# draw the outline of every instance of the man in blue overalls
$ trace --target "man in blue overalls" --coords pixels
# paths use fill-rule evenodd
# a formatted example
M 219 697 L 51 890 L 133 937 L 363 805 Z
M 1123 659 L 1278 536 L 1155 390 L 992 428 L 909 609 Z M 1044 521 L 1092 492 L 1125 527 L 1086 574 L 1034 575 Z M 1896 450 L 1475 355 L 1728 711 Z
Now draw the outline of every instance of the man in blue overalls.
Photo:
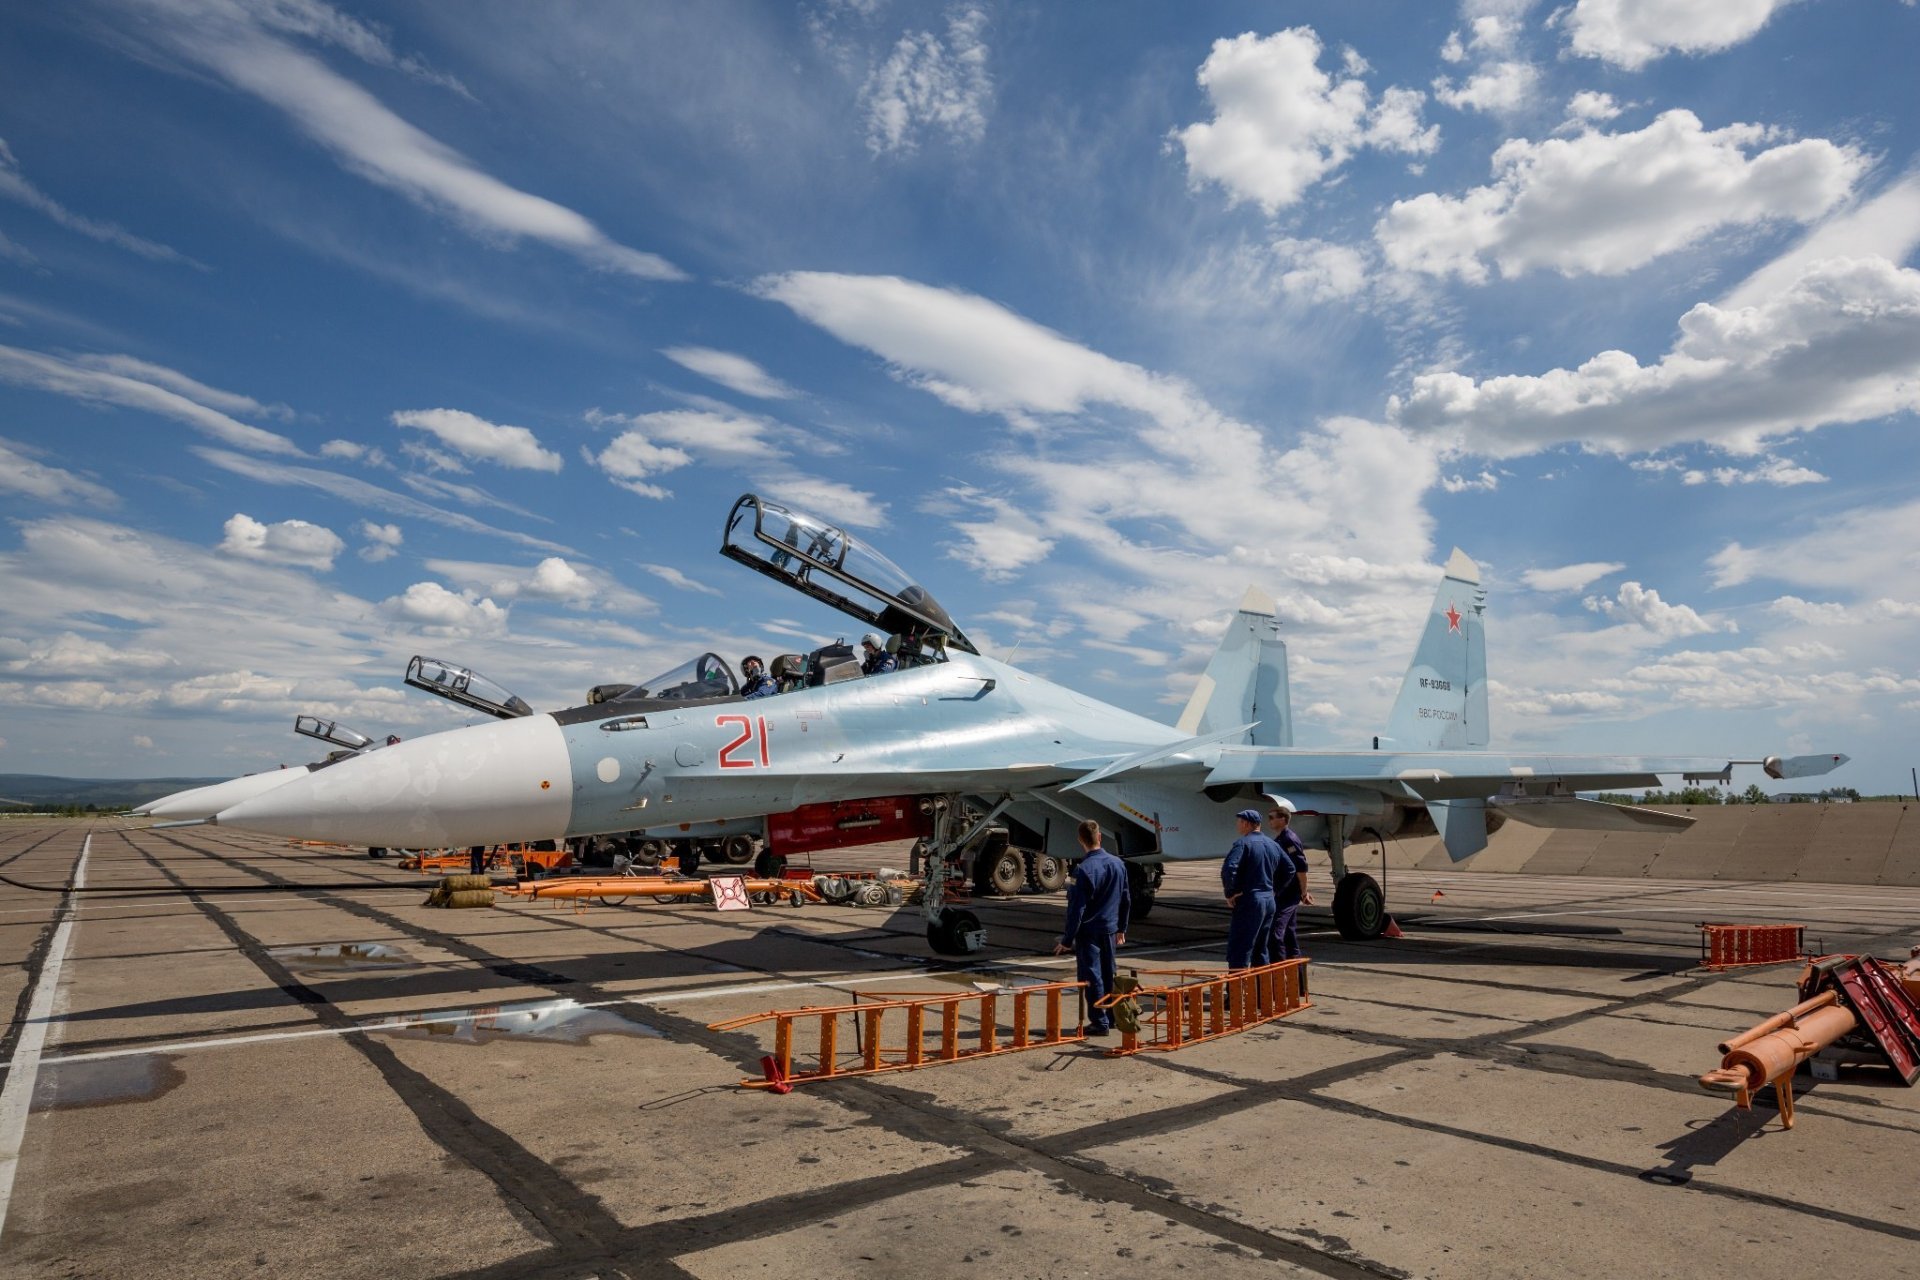
M 1306 888 L 1308 865 L 1302 840 L 1290 829 L 1292 805 L 1283 799 L 1276 801 L 1268 816 L 1271 837 L 1286 857 L 1278 874 L 1275 895 L 1276 914 L 1273 926 L 1270 958 L 1275 961 L 1299 957 L 1304 954 L 1298 940 L 1297 916 L 1300 905 L 1311 905 L 1313 900 Z
M 1097 1008 L 1095 1004 L 1113 990 L 1116 976 L 1115 948 L 1124 944 L 1131 909 L 1126 865 L 1102 846 L 1100 825 L 1091 819 L 1079 823 L 1078 836 L 1083 855 L 1071 870 L 1064 931 L 1053 952 L 1058 956 L 1071 949 L 1076 957 L 1076 979 L 1085 984 L 1086 1035 L 1103 1037 L 1110 1032 L 1110 1010 Z
M 1260 814 L 1251 808 L 1236 814 L 1238 836 L 1227 853 L 1221 872 L 1224 896 L 1232 911 L 1229 924 L 1227 966 L 1230 971 L 1269 964 L 1271 936 L 1275 911 L 1274 887 L 1283 866 L 1291 866 L 1278 845 L 1260 831 Z

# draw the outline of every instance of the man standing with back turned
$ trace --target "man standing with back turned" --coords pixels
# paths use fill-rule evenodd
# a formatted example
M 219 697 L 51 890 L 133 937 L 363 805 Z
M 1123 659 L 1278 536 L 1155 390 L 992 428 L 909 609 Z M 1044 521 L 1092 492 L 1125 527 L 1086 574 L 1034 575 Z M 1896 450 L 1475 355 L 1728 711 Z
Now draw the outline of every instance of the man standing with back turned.
M 1115 948 L 1124 944 L 1131 909 L 1126 866 L 1117 856 L 1103 849 L 1101 827 L 1094 820 L 1080 822 L 1077 835 L 1083 854 L 1071 871 L 1064 933 L 1054 949 L 1056 956 L 1071 949 L 1075 954 L 1077 980 L 1086 984 L 1085 1011 L 1088 1036 L 1106 1036 L 1110 1029 L 1109 1010 L 1098 1008 L 1096 1003 L 1113 990 L 1116 976 Z
M 1292 867 L 1278 845 L 1260 831 L 1260 815 L 1255 809 L 1245 809 L 1236 814 L 1238 837 L 1229 849 L 1221 869 L 1224 896 L 1232 911 L 1229 923 L 1227 965 L 1229 971 L 1261 966 L 1270 962 L 1271 933 L 1275 914 L 1274 887 L 1283 867 Z
M 1274 961 L 1300 957 L 1304 954 L 1298 940 L 1297 917 L 1300 905 L 1313 905 L 1312 895 L 1306 888 L 1308 865 L 1302 840 L 1289 828 L 1293 805 L 1284 799 L 1277 799 L 1268 816 L 1271 837 L 1283 852 L 1284 860 L 1278 873 L 1275 894 L 1276 911 L 1269 957 Z

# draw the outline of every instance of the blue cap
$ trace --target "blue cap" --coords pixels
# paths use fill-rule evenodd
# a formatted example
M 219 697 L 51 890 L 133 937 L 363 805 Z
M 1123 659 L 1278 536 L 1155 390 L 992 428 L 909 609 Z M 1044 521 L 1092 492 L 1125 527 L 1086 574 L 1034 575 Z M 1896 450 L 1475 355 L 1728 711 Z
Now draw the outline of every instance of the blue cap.
M 1249 808 L 1240 811 L 1235 815 L 1237 819 L 1249 822 L 1258 825 L 1261 821 L 1261 816 L 1256 810 Z

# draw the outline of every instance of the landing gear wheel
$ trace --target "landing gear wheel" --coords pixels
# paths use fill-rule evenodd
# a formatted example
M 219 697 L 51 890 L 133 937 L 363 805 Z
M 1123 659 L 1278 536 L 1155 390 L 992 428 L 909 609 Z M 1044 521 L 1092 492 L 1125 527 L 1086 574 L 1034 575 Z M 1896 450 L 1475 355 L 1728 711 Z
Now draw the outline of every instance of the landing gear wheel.
M 1161 880 L 1145 867 L 1132 863 L 1127 863 L 1127 871 L 1129 884 L 1130 916 L 1136 920 L 1147 918 L 1152 912 L 1156 897 L 1156 890 Z
M 1020 851 L 1011 847 L 1003 846 L 996 851 L 991 848 L 981 854 L 975 865 L 975 891 L 985 894 L 1014 895 L 1026 883 L 1027 873 L 1024 859 Z
M 937 921 L 928 923 L 927 933 L 929 944 L 937 954 L 952 956 L 976 955 L 984 946 L 984 931 L 977 916 L 970 911 L 943 908 Z
M 763 849 L 754 860 L 754 870 L 757 877 L 764 879 L 779 879 L 783 877 L 787 866 L 787 858 L 774 853 L 769 849 Z
M 372 847 L 368 849 L 368 857 L 377 859 L 386 857 L 388 853 L 387 849 L 383 847 Z
M 1065 886 L 1068 873 L 1067 866 L 1063 860 L 1041 851 L 1033 851 L 1028 856 L 1028 879 L 1035 889 L 1041 892 L 1056 892 Z
M 745 865 L 755 860 L 756 843 L 750 835 L 734 835 L 726 838 L 720 843 L 719 860 L 731 865 Z
M 1383 891 L 1372 877 L 1363 873 L 1351 872 L 1336 885 L 1333 907 L 1334 920 L 1342 937 L 1351 940 L 1367 940 L 1382 936 L 1387 920 Z

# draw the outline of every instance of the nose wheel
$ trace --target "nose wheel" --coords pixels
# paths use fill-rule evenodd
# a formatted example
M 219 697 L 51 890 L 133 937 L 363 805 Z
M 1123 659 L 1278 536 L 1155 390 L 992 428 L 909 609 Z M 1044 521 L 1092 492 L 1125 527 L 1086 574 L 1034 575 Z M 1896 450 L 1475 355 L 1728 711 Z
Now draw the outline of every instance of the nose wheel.
M 932 837 L 926 841 L 924 853 L 925 878 L 922 905 L 929 944 L 936 954 L 947 956 L 967 956 L 979 953 L 986 946 L 986 930 L 973 912 L 945 905 L 948 862 L 957 859 L 965 867 L 965 854 L 987 831 L 1012 800 L 1005 796 L 989 812 L 968 824 L 961 796 L 949 795 L 929 798 L 934 820 Z
M 985 948 L 986 932 L 978 917 L 970 911 L 942 907 L 938 918 L 927 923 L 927 935 L 930 946 L 937 954 L 949 956 L 967 956 L 976 954 Z
M 1341 878 L 1336 887 L 1333 905 L 1334 921 L 1342 937 L 1351 940 L 1366 940 L 1380 937 L 1385 931 L 1387 916 L 1382 888 L 1372 877 L 1364 873 L 1352 872 Z

